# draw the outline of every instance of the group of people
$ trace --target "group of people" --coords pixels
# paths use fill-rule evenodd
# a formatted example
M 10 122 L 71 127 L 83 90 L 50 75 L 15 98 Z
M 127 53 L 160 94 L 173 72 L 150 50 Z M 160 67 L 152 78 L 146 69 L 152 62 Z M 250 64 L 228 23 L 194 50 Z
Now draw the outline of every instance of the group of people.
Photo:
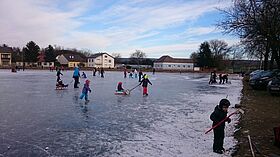
M 220 73 L 219 76 L 219 84 L 229 83 L 228 82 L 228 74 L 224 74 Z M 210 77 L 209 84 L 212 84 L 217 83 L 217 76 L 216 71 L 214 71 L 210 73 Z
M 225 134 L 224 130 L 225 128 L 225 122 L 231 123 L 231 119 L 227 117 L 227 114 L 230 103 L 228 99 L 221 99 L 221 100 L 212 113 L 211 112 L 210 118 L 213 122 L 212 126 L 215 126 L 220 123 L 220 125 L 219 125 L 213 129 L 214 133 L 213 152 L 220 154 L 223 154 L 225 151 L 223 145 Z M 141 78 L 140 83 L 137 85 L 142 85 L 143 89 L 143 96 L 148 96 L 148 84 L 152 85 L 147 74 L 144 74 Z M 79 98 L 81 99 L 85 98 L 85 101 L 88 102 L 88 92 L 91 92 L 90 84 L 90 80 L 86 79 L 83 87 L 82 92 Z M 74 84 L 74 88 L 80 88 L 78 87 L 79 79 L 80 75 L 78 66 L 77 68 L 76 66 L 74 69 L 73 77 L 75 81 Z M 62 75 L 61 70 L 60 68 L 57 72 L 57 85 L 61 85 L 62 87 L 66 87 L 69 85 L 64 85 L 60 77 Z M 119 82 L 117 86 L 117 87 L 116 91 L 120 92 L 124 92 L 123 83 Z M 212 73 L 211 74 L 211 83 L 216 81 L 216 73 L 214 72 Z
M 139 82 L 138 86 L 142 85 L 143 89 L 143 96 L 148 96 L 148 84 L 152 85 L 152 84 L 148 78 L 148 75 L 146 74 L 144 74 L 140 81 L 140 84 Z M 117 88 L 116 92 L 125 92 L 122 86 L 122 82 L 119 82 L 117 86 Z
M 100 78 L 104 78 L 104 74 L 105 72 L 103 68 L 100 69 L 95 67 L 93 69 L 93 76 L 96 76 L 96 72 L 98 72 L 98 76 L 99 75 L 102 77 Z

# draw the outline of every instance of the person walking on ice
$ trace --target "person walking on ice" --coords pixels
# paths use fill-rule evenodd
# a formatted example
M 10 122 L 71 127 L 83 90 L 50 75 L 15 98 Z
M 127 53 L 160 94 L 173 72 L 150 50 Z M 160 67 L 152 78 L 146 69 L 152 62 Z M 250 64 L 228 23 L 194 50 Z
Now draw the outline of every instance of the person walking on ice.
M 148 76 L 149 75 L 144 74 L 143 78 L 139 85 L 143 84 L 142 85 L 143 89 L 143 96 L 148 96 L 148 82 L 151 86 L 153 84 L 149 81 Z
M 225 135 L 224 131 L 225 127 L 225 124 L 226 120 L 229 124 L 231 121 L 230 117 L 229 119 L 228 117 L 225 121 L 215 128 L 214 129 L 214 139 L 213 148 L 213 152 L 220 154 L 223 154 L 225 151 L 224 147 L 223 149 L 224 135 Z M 210 118 L 213 122 L 212 126 L 214 126 L 223 120 L 227 117 L 228 108 L 230 105 L 230 103 L 228 99 L 221 99 L 219 103 L 220 104 L 216 106 L 213 113 L 210 116 Z
M 88 102 L 89 101 L 88 98 L 88 92 L 91 92 L 91 90 L 89 86 L 90 80 L 86 80 L 83 88 L 82 93 L 80 97 L 80 99 L 83 99 L 85 96 L 85 101 Z

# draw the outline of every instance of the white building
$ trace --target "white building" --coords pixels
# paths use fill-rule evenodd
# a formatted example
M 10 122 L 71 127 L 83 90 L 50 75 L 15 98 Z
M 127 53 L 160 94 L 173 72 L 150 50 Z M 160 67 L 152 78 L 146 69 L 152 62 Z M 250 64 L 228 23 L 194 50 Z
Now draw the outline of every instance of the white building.
M 94 54 L 87 58 L 87 67 L 105 68 L 114 68 L 115 64 L 114 63 L 114 57 L 113 57 L 107 53 L 96 53 L 98 54 Z
M 154 63 L 154 68 L 158 70 L 174 70 L 189 71 L 193 71 L 194 69 L 194 63 L 192 59 L 177 58 L 173 58 L 169 56 L 166 55 L 161 57 L 157 60 Z

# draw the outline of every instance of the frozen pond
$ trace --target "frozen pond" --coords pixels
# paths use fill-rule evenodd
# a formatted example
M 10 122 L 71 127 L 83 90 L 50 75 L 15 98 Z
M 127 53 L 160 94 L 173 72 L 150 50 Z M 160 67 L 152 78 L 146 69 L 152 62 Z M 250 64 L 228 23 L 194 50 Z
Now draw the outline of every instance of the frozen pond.
M 91 76 L 91 72 L 86 72 L 91 82 L 90 86 L 93 91 L 89 95 L 90 102 L 86 105 L 84 101 L 78 99 L 85 79 L 81 79 L 80 89 L 73 89 L 72 76 L 72 71 L 63 71 L 62 79 L 66 83 L 71 83 L 67 90 L 55 90 L 56 72 L 42 71 L 28 71 L 13 73 L 0 69 L 0 156 L 99 156 L 126 156 L 161 157 L 178 156 L 182 157 L 193 156 L 221 156 L 212 152 L 213 131 L 206 135 L 203 133 L 212 125 L 209 117 L 214 108 L 222 98 L 228 97 L 232 105 L 239 103 L 242 83 L 239 78 L 230 79 L 231 84 L 222 86 L 208 86 L 208 80 L 209 76 L 204 74 L 176 74 L 164 73 L 148 74 L 153 85 L 148 88 L 149 97 L 142 97 L 142 87 L 135 88 L 129 96 L 113 95 L 118 82 L 122 80 L 124 88 L 131 88 L 138 84 L 138 79 L 123 79 L 123 72 L 105 72 L 105 78 Z M 234 130 L 234 123 L 238 120 L 234 120 L 226 128 L 225 149 L 233 150 L 236 140 L 232 137 Z

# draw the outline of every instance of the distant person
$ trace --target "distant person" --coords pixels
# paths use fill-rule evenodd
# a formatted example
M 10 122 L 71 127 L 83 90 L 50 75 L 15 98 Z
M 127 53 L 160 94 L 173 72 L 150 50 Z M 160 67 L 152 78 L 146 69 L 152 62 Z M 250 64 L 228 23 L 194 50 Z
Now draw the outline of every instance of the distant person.
M 219 74 L 219 84 L 221 84 L 223 80 L 222 75 L 223 74 Z
M 210 116 L 210 118 L 213 122 L 212 126 L 214 126 L 223 120 L 227 117 L 228 108 L 230 105 L 230 103 L 228 99 L 220 99 L 222 100 L 218 103 L 220 104 L 216 106 L 213 113 Z M 214 139 L 213 148 L 213 152 L 220 154 L 224 154 L 222 153 L 226 150 L 223 148 L 224 136 L 225 122 L 227 121 L 229 124 L 231 121 L 231 119 L 229 118 L 220 125 L 215 128 L 214 129 Z
M 139 74 L 139 82 L 141 82 L 143 73 L 142 72 L 140 69 L 138 76 Z
M 101 68 L 100 73 L 102 78 L 104 78 L 104 73 L 105 73 L 103 68 Z
M 155 69 L 154 67 L 153 69 L 153 75 L 154 75 L 156 70 Z
M 144 74 L 144 78 L 142 80 L 139 85 L 143 84 L 142 85 L 143 89 L 143 96 L 148 96 L 148 84 L 152 85 L 153 84 L 149 81 L 148 76 L 149 75 Z
M 223 84 L 225 83 L 228 83 L 228 74 L 225 74 L 222 76 Z
M 137 73 L 138 73 L 136 69 L 134 71 L 134 77 L 137 78 Z
M 124 68 L 124 78 L 127 78 L 127 70 L 128 69 Z
M 93 69 L 93 76 L 96 76 L 96 72 L 97 70 L 95 66 Z
M 119 82 L 117 86 L 117 92 L 123 92 L 124 90 L 122 86 L 122 82 Z
M 86 80 L 83 88 L 82 93 L 80 97 L 80 99 L 83 99 L 85 96 L 85 101 L 88 102 L 89 101 L 88 98 L 88 92 L 91 92 L 91 90 L 89 86 L 90 81 L 88 80 Z
M 85 72 L 82 72 L 82 78 L 87 78 L 87 76 Z
M 78 87 L 80 75 L 79 70 L 79 69 L 80 68 L 76 67 L 75 66 L 73 75 L 74 81 L 74 88 L 80 88 Z
M 61 69 L 60 68 L 57 72 L 57 81 L 56 81 L 57 83 L 60 79 L 60 75 L 64 75 L 61 73 Z
M 129 72 L 129 78 L 133 78 L 133 72 L 131 72 L 133 71 Z

